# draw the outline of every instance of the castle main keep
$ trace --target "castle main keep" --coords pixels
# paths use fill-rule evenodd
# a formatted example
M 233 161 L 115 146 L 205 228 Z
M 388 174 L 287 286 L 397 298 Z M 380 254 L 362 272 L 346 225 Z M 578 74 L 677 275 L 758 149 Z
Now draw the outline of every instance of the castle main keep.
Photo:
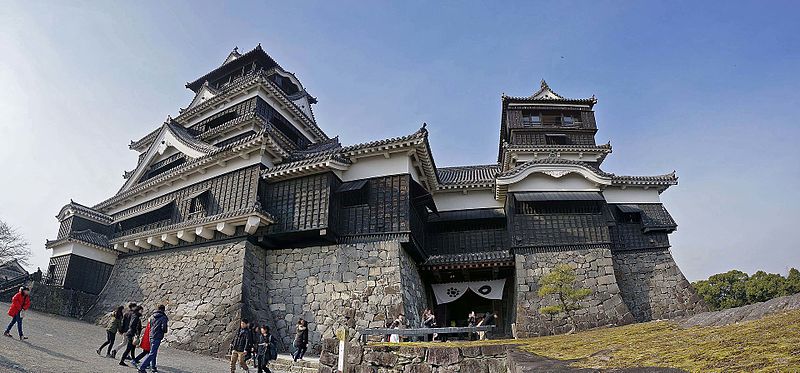
M 309 320 L 311 349 L 319 351 L 321 339 L 343 326 L 356 330 L 381 326 L 401 312 L 417 327 L 422 309 L 432 307 L 441 326 L 465 325 L 469 311 L 499 313 L 498 334 L 511 335 L 513 323 L 519 336 L 543 335 L 570 329 L 561 319 L 539 314 L 543 302 L 536 294 L 539 278 L 560 262 L 572 265 L 582 286 L 592 289 L 576 319 L 579 329 L 673 317 L 698 312 L 704 307 L 672 259 L 668 235 L 678 227 L 660 200 L 660 194 L 678 183 L 675 173 L 650 176 L 623 176 L 602 170 L 603 160 L 613 151 L 610 144 L 596 144 L 595 98 L 571 99 L 559 95 L 544 82 L 530 96 L 502 96 L 497 163 L 440 168 L 436 165 L 425 126 L 403 136 L 346 146 L 323 130 L 311 107 L 318 102 L 295 76 L 272 59 L 260 46 L 246 53 L 231 52 L 221 65 L 186 85 L 195 95 L 188 105 L 151 132 L 128 146 L 139 155 L 137 165 L 124 173 L 124 184 L 113 196 L 92 206 L 70 202 L 56 215 L 61 224 L 56 239 L 45 244 L 53 252 L 45 282 L 100 296 L 92 315 L 97 316 L 124 302 L 137 301 L 151 307 L 164 302 L 173 324 L 166 340 L 171 346 L 213 354 L 227 352 L 227 343 L 242 316 L 268 323 L 288 350 L 297 318 Z

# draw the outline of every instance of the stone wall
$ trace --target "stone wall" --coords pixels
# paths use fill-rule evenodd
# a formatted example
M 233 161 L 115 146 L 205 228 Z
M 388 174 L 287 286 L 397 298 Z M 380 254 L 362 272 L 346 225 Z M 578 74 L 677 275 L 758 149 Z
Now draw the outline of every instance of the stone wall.
M 362 345 L 356 342 L 350 342 L 346 350 L 345 371 L 356 373 L 425 373 L 448 372 L 471 373 L 507 373 L 507 349 L 511 346 L 505 345 L 470 346 L 426 347 L 417 347 L 394 345 L 384 346 Z M 320 373 L 331 373 L 336 369 L 338 361 L 338 341 L 334 339 L 325 339 L 322 353 L 320 357 Z
M 144 305 L 146 316 L 159 304 L 165 304 L 170 321 L 170 331 L 164 339 L 170 346 L 202 353 L 217 355 L 227 353 L 230 341 L 243 313 L 243 284 L 253 283 L 252 278 L 244 276 L 245 268 L 253 268 L 250 261 L 244 258 L 258 258 L 256 251 L 263 250 L 246 242 L 238 242 L 150 252 L 123 257 L 118 260 L 107 285 L 101 293 L 97 304 L 88 316 L 102 323 L 101 319 L 117 306 L 132 302 Z M 248 294 L 253 295 L 248 286 Z M 244 313 L 251 312 L 245 308 Z
M 663 250 L 615 253 L 613 257 L 614 268 L 617 281 L 622 292 L 623 299 L 637 321 L 642 322 L 657 319 L 669 319 L 704 312 L 707 308 L 701 297 L 699 297 L 681 272 L 668 249 Z
M 31 286 L 31 308 L 34 310 L 63 316 L 79 318 L 84 316 L 93 307 L 99 296 L 74 290 L 66 289 L 56 286 L 47 285 L 37 282 L 33 282 Z
M 418 267 L 412 258 L 404 251 L 404 250 L 400 250 L 400 273 L 401 287 L 405 307 L 404 311 L 408 327 L 422 327 L 421 315 L 423 310 L 428 307 L 425 289 Z
M 551 296 L 543 301 L 537 294 L 539 279 L 557 265 L 565 263 L 574 268 L 577 276 L 577 284 L 590 289 L 592 293 L 581 302 L 583 308 L 575 312 L 575 320 L 578 330 L 582 330 L 605 325 L 620 325 L 635 322 L 634 318 L 621 296 L 621 291 L 614 274 L 614 266 L 610 249 L 602 248 L 569 251 L 520 254 L 516 254 L 516 315 L 517 337 L 526 337 L 567 332 L 570 328 L 563 315 L 550 316 L 540 314 L 539 309 L 543 306 L 555 304 L 555 297 Z
M 267 299 L 272 319 L 275 323 L 275 334 L 282 342 L 281 351 L 291 350 L 296 321 L 301 317 L 309 322 L 309 352 L 320 353 L 322 338 L 333 338 L 336 329 L 346 326 L 352 338 L 357 338 L 357 330 L 368 328 L 384 327 L 387 319 L 392 319 L 400 313 L 421 304 L 415 298 L 422 281 L 414 280 L 413 269 L 400 243 L 396 241 L 336 245 L 273 250 L 266 251 L 267 272 L 266 287 L 268 291 Z M 401 272 L 409 274 L 410 279 L 402 280 Z M 405 280 L 408 286 L 406 295 L 402 287 Z

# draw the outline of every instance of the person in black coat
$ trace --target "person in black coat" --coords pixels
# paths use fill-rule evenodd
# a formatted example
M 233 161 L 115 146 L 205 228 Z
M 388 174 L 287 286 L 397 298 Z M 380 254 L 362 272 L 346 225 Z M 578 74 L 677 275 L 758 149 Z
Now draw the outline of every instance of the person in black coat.
M 138 339 L 141 335 L 142 329 L 142 324 L 141 320 L 143 307 L 137 306 L 131 315 L 130 320 L 130 324 L 127 331 L 124 336 L 127 344 L 126 350 L 125 350 L 120 359 L 119 365 L 124 366 L 128 366 L 123 360 L 129 359 L 133 360 L 135 357 L 135 350 L 136 344 L 134 343 L 134 339 Z
M 245 359 L 246 353 L 252 345 L 252 338 L 248 320 L 243 318 L 240 322 L 240 326 L 231 344 L 231 373 L 235 372 L 237 361 L 244 371 L 249 371 Z
M 257 345 L 256 353 L 257 359 L 257 365 L 258 373 L 272 373 L 268 366 L 269 361 L 277 359 L 277 343 L 274 337 L 269 332 L 269 327 L 265 326 L 261 326 L 259 335 L 256 341 Z
M 296 333 L 295 337 L 294 342 L 295 351 L 293 355 L 293 361 L 302 360 L 302 359 L 307 349 L 308 343 L 308 324 L 304 319 L 300 319 L 296 327 Z

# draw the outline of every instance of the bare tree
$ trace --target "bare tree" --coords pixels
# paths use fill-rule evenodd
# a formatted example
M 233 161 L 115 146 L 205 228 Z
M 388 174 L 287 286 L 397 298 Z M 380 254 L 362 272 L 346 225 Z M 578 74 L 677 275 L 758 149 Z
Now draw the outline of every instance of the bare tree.
M 21 234 L 15 229 L 8 225 L 4 221 L 0 220 L 0 263 L 16 259 L 22 264 L 27 264 L 27 260 L 31 254 L 29 244 Z

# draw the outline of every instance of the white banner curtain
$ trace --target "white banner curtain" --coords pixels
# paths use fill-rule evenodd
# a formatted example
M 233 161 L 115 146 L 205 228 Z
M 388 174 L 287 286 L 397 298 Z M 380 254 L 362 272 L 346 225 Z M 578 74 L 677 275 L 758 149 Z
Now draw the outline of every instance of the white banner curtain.
M 450 283 L 432 284 L 432 288 L 436 299 L 437 304 L 443 304 L 452 302 L 460 298 L 469 289 L 478 295 L 485 298 L 498 300 L 502 298 L 505 283 L 505 279 L 478 281 L 468 282 L 458 282 Z
M 437 304 L 443 304 L 455 301 L 461 297 L 469 288 L 470 282 L 456 282 L 452 283 L 432 284 L 432 288 L 435 296 Z
M 499 280 L 479 281 L 469 282 L 469 287 L 473 292 L 482 297 L 489 299 L 499 300 L 502 299 L 503 292 L 505 283 L 505 279 L 497 279 Z

